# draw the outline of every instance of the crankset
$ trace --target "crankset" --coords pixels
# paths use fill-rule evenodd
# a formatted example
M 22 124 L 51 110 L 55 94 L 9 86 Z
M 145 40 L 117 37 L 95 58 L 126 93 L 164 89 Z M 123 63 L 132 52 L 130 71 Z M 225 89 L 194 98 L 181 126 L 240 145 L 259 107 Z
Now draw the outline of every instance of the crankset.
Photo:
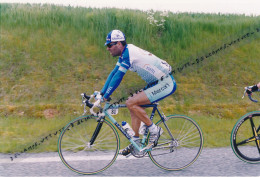
M 147 151 L 141 151 L 141 152 L 132 145 L 131 144 L 131 149 L 130 150 L 131 154 L 135 157 L 140 158 L 144 157 L 147 153 Z M 141 141 L 143 140 L 139 139 L 134 141 L 136 142 L 135 143 L 140 147 L 143 145 Z

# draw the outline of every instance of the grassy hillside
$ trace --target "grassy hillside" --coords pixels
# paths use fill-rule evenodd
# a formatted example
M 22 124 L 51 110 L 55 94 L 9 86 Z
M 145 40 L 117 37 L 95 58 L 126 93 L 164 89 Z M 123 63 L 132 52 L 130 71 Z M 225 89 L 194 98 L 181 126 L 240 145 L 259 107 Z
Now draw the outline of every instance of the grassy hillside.
M 113 68 L 117 59 L 111 57 L 104 46 L 105 38 L 108 32 L 114 29 L 121 29 L 126 35 L 127 41 L 151 52 L 170 63 L 174 69 L 178 86 L 178 90 L 175 94 L 161 102 L 161 107 L 166 114 L 173 113 L 186 114 L 206 124 L 203 120 L 218 122 L 219 120 L 231 121 L 226 130 L 230 129 L 235 120 L 247 112 L 259 109 L 259 105 L 241 99 L 243 92 L 243 87 L 258 82 L 260 73 L 260 17 L 246 16 L 242 15 L 170 13 L 166 16 L 159 11 L 150 16 L 146 12 L 130 10 L 108 9 L 76 8 L 45 5 L 20 5 L 0 4 L 1 29 L 0 34 L 1 43 L 0 48 L 0 134 L 4 137 L 17 138 L 17 131 L 8 129 L 22 119 L 32 121 L 44 121 L 46 116 L 44 110 L 53 109 L 57 120 L 65 116 L 71 117 L 80 115 L 82 111 L 80 104 L 80 93 L 84 92 L 91 93 L 95 90 L 101 90 L 107 76 Z M 128 96 L 136 90 L 143 88 L 144 84 L 134 73 L 128 72 L 120 86 L 112 96 L 113 101 Z M 155 24 L 152 18 L 157 20 L 161 23 Z M 207 131 L 211 128 L 204 127 Z M 34 137 L 43 135 L 40 133 Z M 210 147 L 215 145 L 209 143 Z

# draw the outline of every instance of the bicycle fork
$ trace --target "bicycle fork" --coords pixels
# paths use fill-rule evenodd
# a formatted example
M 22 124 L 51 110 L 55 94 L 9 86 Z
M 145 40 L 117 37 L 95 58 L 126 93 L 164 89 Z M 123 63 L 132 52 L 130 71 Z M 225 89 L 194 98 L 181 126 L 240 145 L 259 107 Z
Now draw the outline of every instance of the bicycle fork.
M 93 145 L 93 144 L 95 141 L 100 131 L 104 121 L 104 117 L 100 117 L 98 121 L 97 119 L 98 123 L 98 124 L 89 142 L 89 146 Z

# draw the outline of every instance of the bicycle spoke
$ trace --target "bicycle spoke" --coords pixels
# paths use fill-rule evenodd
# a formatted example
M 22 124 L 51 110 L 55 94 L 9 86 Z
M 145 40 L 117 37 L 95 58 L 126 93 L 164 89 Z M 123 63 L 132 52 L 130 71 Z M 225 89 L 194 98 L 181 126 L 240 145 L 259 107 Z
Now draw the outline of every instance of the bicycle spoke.
M 245 140 L 235 144 L 238 146 L 243 145 L 247 143 L 249 143 L 256 140 L 256 138 L 255 137 L 251 137 L 251 138 Z
M 189 166 L 196 161 L 201 152 L 203 142 L 202 133 L 200 129 L 196 123 L 191 119 L 185 116 L 172 116 L 167 118 L 165 123 L 170 130 L 170 134 L 165 130 L 162 136 L 159 140 L 158 145 L 149 152 L 148 151 L 149 156 L 154 163 L 158 166 L 164 169 L 169 170 L 180 170 Z M 173 135 L 174 140 L 171 139 Z M 158 124 L 160 127 L 161 122 Z M 163 124 L 161 127 L 164 128 Z
M 252 112 L 240 118 L 234 127 L 231 134 L 231 146 L 235 154 L 242 160 L 249 163 L 259 163 L 260 161 L 260 142 L 259 138 L 260 120 L 260 112 Z
M 200 136 L 196 133 L 198 132 L 193 131 L 193 133 L 189 132 L 188 132 L 180 138 L 177 138 L 182 142 L 191 141 L 192 139 L 196 139 Z
M 260 130 L 260 125 L 259 125 L 256 131 L 258 134 Z
M 89 141 L 90 141 L 97 125 L 97 120 L 94 118 L 90 118 L 86 120 L 83 118 L 77 119 L 68 126 L 74 126 L 63 131 L 59 139 L 59 154 L 64 164 L 70 169 L 78 173 L 83 174 L 94 174 L 104 170 L 110 166 L 115 160 L 117 156 L 118 152 L 118 148 L 119 144 L 118 135 L 115 130 L 111 124 L 104 121 L 102 127 L 99 132 L 94 142 L 91 146 Z

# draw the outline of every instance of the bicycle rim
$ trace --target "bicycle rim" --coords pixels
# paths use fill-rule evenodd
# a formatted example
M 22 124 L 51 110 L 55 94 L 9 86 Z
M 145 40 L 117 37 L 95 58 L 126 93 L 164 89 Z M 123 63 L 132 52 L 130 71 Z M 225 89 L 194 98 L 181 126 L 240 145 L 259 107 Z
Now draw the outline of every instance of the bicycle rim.
M 202 132 L 200 128 L 195 121 L 188 117 L 179 115 L 173 116 L 167 116 L 165 123 L 169 128 L 170 134 L 167 130 L 163 122 L 161 120 L 156 124 L 161 127 L 164 131 L 159 140 L 157 146 L 153 150 L 148 153 L 150 158 L 154 164 L 163 169 L 171 171 L 181 170 L 189 166 L 195 162 L 199 156 L 202 150 L 203 146 L 203 137 Z
M 112 165 L 116 158 L 118 154 L 119 148 L 119 137 L 117 132 L 110 122 L 104 120 L 102 127 L 93 145 L 90 145 L 89 142 L 98 123 L 96 117 L 90 116 L 86 116 L 74 120 L 69 123 L 64 129 L 61 133 L 58 142 L 58 152 L 61 159 L 64 164 L 71 170 L 80 174 L 94 174 L 103 171 Z
M 260 112 L 252 112 L 248 114 L 247 114 L 238 120 L 238 121 L 234 127 L 231 134 L 231 146 L 233 151 L 238 158 L 248 163 L 260 163 Z M 258 116 L 255 115 L 257 114 Z

